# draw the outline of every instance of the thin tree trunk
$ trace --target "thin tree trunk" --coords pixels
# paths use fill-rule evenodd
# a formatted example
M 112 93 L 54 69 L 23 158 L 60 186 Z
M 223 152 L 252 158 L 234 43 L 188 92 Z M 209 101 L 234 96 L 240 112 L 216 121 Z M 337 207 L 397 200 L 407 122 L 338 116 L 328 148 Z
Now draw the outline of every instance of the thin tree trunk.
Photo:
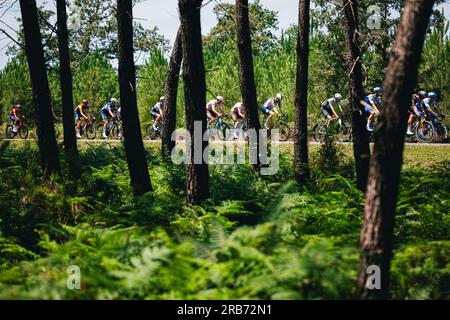
M 123 124 L 124 142 L 125 150 L 133 191 L 135 195 L 139 195 L 151 190 L 151 185 L 143 142 L 141 132 L 137 106 L 136 89 L 136 72 L 134 62 L 132 12 L 132 0 L 117 0 L 118 37 L 119 79 L 121 107 L 121 113 Z
M 50 93 L 45 63 L 44 54 L 39 26 L 37 7 L 35 0 L 20 0 L 20 4 L 25 40 L 25 50 L 27 58 L 32 86 L 33 104 L 37 118 L 37 128 L 38 144 L 44 177 L 48 179 L 51 174 L 60 172 L 60 166 L 58 150 L 55 135 Z
M 77 143 L 75 134 L 74 121 L 72 82 L 72 73 L 70 65 L 70 58 L 68 40 L 67 18 L 66 7 L 66 0 L 57 0 L 57 16 L 58 38 L 59 57 L 60 65 L 60 82 L 62 98 L 62 108 L 64 147 L 65 152 L 69 159 L 69 163 L 72 163 L 77 154 Z
M 357 14 L 358 6 L 357 0 L 343 0 L 344 10 L 345 41 L 346 47 L 347 75 L 348 73 L 349 94 L 348 92 L 350 106 L 352 109 L 352 126 L 353 144 L 357 182 L 358 189 L 365 191 L 366 189 L 370 158 L 370 152 L 368 136 L 365 124 L 364 114 L 360 107 L 360 102 L 363 97 L 364 93 L 362 85 L 361 51 L 358 45 L 358 18 Z
M 178 90 L 179 77 L 183 53 L 182 54 L 181 31 L 181 27 L 177 33 L 177 34 L 172 51 L 169 64 L 168 72 L 165 84 L 164 99 L 162 110 L 162 124 L 161 133 L 162 147 L 161 149 L 163 158 L 170 157 L 172 149 L 175 147 L 175 142 L 171 140 L 172 134 L 176 128 L 177 96 Z
M 248 0 L 236 0 L 236 20 L 237 42 L 239 58 L 240 76 L 240 86 L 243 99 L 243 103 L 245 107 L 247 128 L 256 130 L 257 133 L 260 129 L 260 124 L 258 114 L 257 94 L 254 76 L 254 71 L 252 51 L 252 47 L 250 31 L 248 7 Z M 251 145 L 250 156 L 252 160 L 254 169 L 258 171 L 260 167 L 259 148 L 259 136 L 257 135 L 255 147 Z
M 185 104 L 186 120 L 186 126 L 191 136 L 192 140 L 187 167 L 187 202 L 190 204 L 199 204 L 208 197 L 209 191 L 209 179 L 208 166 L 203 157 L 203 150 L 207 150 L 208 146 L 208 141 L 202 141 L 203 134 L 206 130 L 206 116 L 205 112 L 206 98 L 206 85 L 201 33 L 200 14 L 201 0 L 179 0 L 179 6 L 182 32 L 183 72 Z M 196 121 L 198 127 L 194 135 L 194 127 Z M 197 148 L 194 147 L 197 142 Z
M 361 268 L 358 279 L 360 297 L 364 299 L 373 298 L 384 299 L 388 298 L 389 290 L 389 277 L 393 238 L 394 222 L 402 161 L 404 144 L 407 122 L 407 107 L 410 102 L 411 93 L 416 85 L 418 68 L 426 32 L 434 1 L 426 0 L 407 0 L 401 18 L 395 43 L 391 52 L 391 56 L 384 84 L 385 92 L 383 98 L 383 113 L 380 120 L 380 127 L 375 140 L 374 152 L 371 163 L 365 207 L 365 218 L 361 233 L 360 247 L 361 255 Z M 377 265 L 381 272 L 381 290 L 369 290 L 366 286 L 368 275 L 366 271 L 369 265 Z
M 294 170 L 295 176 L 298 181 L 309 179 L 308 150 L 307 117 L 307 104 L 308 82 L 308 70 L 309 48 L 309 30 L 310 24 L 309 20 L 310 10 L 310 0 L 299 0 L 298 32 L 297 51 L 297 75 L 296 86 L 295 109 L 295 124 L 294 147 Z

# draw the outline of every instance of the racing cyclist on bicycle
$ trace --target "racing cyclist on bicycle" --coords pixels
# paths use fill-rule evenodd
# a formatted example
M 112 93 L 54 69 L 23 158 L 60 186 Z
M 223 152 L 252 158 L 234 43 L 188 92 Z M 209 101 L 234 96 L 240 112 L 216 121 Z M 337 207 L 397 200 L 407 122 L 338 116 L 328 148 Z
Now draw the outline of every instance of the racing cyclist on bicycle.
M 243 103 L 244 102 L 238 102 L 231 108 L 230 113 L 232 118 L 234 122 L 235 135 L 235 139 L 238 139 L 237 129 L 240 121 L 243 121 L 245 118 L 245 107 Z
M 361 104 L 364 108 L 364 111 L 369 114 L 369 116 L 367 122 L 366 129 L 371 132 L 374 130 L 374 126 L 372 124 L 373 120 L 380 114 L 379 108 L 381 105 L 381 100 L 383 92 L 383 88 L 379 87 L 375 87 L 372 94 L 370 94 L 364 98 L 361 102 Z
M 76 127 L 76 136 L 79 140 L 81 138 L 80 131 L 81 126 L 82 122 L 82 119 L 88 119 L 88 116 L 85 114 L 89 112 L 90 105 L 88 100 L 87 99 L 83 99 L 81 104 L 78 105 L 75 110 L 75 118 L 77 122 Z
M 208 126 L 209 126 L 217 119 L 222 115 L 225 113 L 223 107 L 223 98 L 222 96 L 218 96 L 217 98 L 212 100 L 207 103 L 206 108 L 207 115 L 208 121 Z M 220 113 L 215 109 L 219 106 Z
M 155 131 L 159 131 L 159 124 L 162 116 L 161 111 L 162 105 L 164 100 L 164 96 L 162 96 L 156 104 L 150 109 L 150 113 L 154 120 L 153 127 L 153 128 Z
M 110 123 L 111 119 L 115 117 L 117 112 L 117 106 L 118 100 L 115 98 L 111 98 L 109 102 L 101 109 L 101 114 L 104 125 L 103 129 L 102 138 L 102 139 L 106 139 L 107 137 L 106 133 L 107 131 L 108 124 Z
M 409 111 L 408 123 L 407 130 L 407 135 L 413 135 L 412 129 L 415 121 L 417 117 L 421 117 L 421 113 L 417 106 L 415 105 L 419 105 L 423 102 L 422 101 L 426 96 L 427 95 L 425 91 L 422 90 L 417 92 L 417 93 L 412 95 L 412 102 L 411 106 L 408 111 Z
M 332 120 L 336 120 L 340 118 L 339 117 L 335 111 L 334 106 L 339 106 L 340 111 L 343 112 L 340 103 L 342 99 L 342 95 L 338 93 L 336 93 L 332 98 L 328 99 L 321 104 L 320 110 L 321 112 L 325 117 L 328 121 L 327 125 L 329 125 L 330 124 Z
M 281 93 L 279 93 L 274 97 L 276 98 L 271 98 L 265 102 L 263 106 L 260 109 L 262 113 L 268 117 L 264 125 L 267 128 L 269 128 L 269 123 L 271 123 L 272 119 L 275 114 L 277 114 L 277 116 L 280 116 L 280 114 L 277 110 L 277 106 L 282 114 L 284 114 L 284 112 L 281 105 L 281 102 L 283 98 Z
M 14 104 L 9 115 L 9 119 L 13 122 L 13 132 L 16 133 L 17 133 L 18 129 L 18 125 L 20 120 L 20 114 L 22 111 L 22 107 L 20 104 L 16 104 L 15 106 Z
M 426 113 L 427 113 L 434 117 L 438 117 L 440 114 L 442 117 L 442 113 L 441 113 L 437 104 L 437 102 L 438 94 L 434 92 L 429 92 L 427 98 L 423 99 L 423 104 L 425 107 Z

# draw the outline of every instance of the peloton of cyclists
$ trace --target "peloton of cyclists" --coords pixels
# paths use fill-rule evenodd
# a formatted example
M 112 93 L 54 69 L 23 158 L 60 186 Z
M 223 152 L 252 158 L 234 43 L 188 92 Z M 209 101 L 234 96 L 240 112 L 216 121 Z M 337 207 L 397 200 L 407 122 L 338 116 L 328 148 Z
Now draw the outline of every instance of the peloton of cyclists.
M 106 139 L 107 137 L 106 132 L 111 119 L 115 117 L 118 110 L 117 109 L 118 100 L 115 98 L 111 98 L 109 102 L 101 109 L 101 114 L 104 125 L 103 128 L 102 139 Z

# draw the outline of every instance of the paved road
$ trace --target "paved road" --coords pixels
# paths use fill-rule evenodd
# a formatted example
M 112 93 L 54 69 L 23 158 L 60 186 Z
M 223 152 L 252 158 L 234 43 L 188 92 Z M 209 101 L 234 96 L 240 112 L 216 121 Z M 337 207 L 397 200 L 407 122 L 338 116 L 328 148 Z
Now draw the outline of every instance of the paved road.
M 405 145 L 410 146 L 414 146 L 421 147 L 419 146 L 441 147 L 450 147 L 450 143 L 433 143 L 429 144 L 425 143 L 405 143 Z M 120 140 L 110 139 L 105 140 L 99 139 L 95 139 L 91 140 L 87 139 L 79 139 L 78 142 L 87 143 L 120 143 Z M 162 142 L 159 140 L 151 140 L 143 139 L 144 143 L 158 144 Z M 34 141 L 34 139 L 3 139 L 3 141 Z M 215 141 L 215 143 L 246 143 L 242 140 L 240 141 Z M 314 141 L 310 141 L 309 144 L 312 145 L 318 145 L 321 143 Z M 293 144 L 293 141 L 286 141 L 284 142 L 280 142 L 280 144 Z M 352 144 L 347 142 L 339 143 L 338 144 L 348 145 Z

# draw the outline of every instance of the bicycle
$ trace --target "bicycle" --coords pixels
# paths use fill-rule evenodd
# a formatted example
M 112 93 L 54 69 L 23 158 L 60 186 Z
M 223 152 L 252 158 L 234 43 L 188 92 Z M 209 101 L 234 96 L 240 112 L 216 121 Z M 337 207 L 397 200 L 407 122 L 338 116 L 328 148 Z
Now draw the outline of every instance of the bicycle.
M 10 124 L 6 127 L 6 137 L 9 139 L 14 139 L 17 135 L 22 139 L 27 139 L 28 137 L 28 129 L 26 125 L 24 123 L 24 118 L 26 118 L 22 116 L 19 120 L 19 124 L 17 126 L 17 131 L 14 131 L 14 122 L 16 121 L 10 120 Z
M 289 140 L 292 135 L 292 129 L 288 123 L 288 117 L 286 113 L 284 113 L 279 116 L 276 116 L 276 120 L 275 124 L 271 127 L 267 124 L 265 123 L 264 127 L 267 129 L 278 129 L 279 131 L 279 141 L 283 142 Z M 265 113 L 265 118 L 267 118 L 267 116 Z
M 154 122 L 153 122 L 149 124 L 148 124 L 145 131 L 146 135 L 146 137 L 150 140 L 156 140 L 159 136 L 160 138 L 161 130 L 161 123 L 158 123 L 158 125 L 156 125 L 156 130 L 154 127 Z
M 92 140 L 96 138 L 96 129 L 94 125 L 92 123 L 90 119 L 85 119 L 83 124 L 80 128 L 80 134 L 81 136 L 85 135 L 87 139 Z
M 343 117 L 339 117 L 335 122 L 338 124 L 334 128 L 329 126 L 333 123 L 328 124 L 328 119 L 322 119 L 317 123 L 313 127 L 312 134 L 315 141 L 322 143 L 325 141 L 326 136 L 336 135 L 339 142 L 347 142 L 351 141 L 352 135 L 351 126 L 341 119 Z
M 111 132 L 114 139 L 120 140 L 122 138 L 123 134 L 122 126 L 121 122 L 117 116 L 112 118 L 108 121 L 108 123 L 106 133 L 107 136 L 109 136 Z M 103 132 L 104 124 L 103 122 L 97 124 L 96 130 L 97 132 L 101 133 Z
M 431 122 L 432 123 L 434 131 L 434 142 L 441 143 L 447 141 L 448 137 L 448 130 L 445 124 L 445 119 L 446 115 L 442 114 L 439 114 L 441 115 L 431 117 L 430 123 Z
M 217 135 L 219 139 L 223 141 L 227 140 L 227 138 L 231 138 L 230 130 L 231 126 L 222 119 L 230 116 L 227 114 L 223 114 L 218 117 L 214 125 L 209 125 L 208 128 L 210 131 L 210 137 L 214 135 Z
M 434 133 L 434 129 L 432 123 L 429 121 L 420 119 L 416 119 L 413 126 L 412 130 L 410 130 L 414 133 L 411 135 L 407 135 L 406 137 L 406 141 L 409 142 L 416 142 L 429 143 L 433 141 Z

